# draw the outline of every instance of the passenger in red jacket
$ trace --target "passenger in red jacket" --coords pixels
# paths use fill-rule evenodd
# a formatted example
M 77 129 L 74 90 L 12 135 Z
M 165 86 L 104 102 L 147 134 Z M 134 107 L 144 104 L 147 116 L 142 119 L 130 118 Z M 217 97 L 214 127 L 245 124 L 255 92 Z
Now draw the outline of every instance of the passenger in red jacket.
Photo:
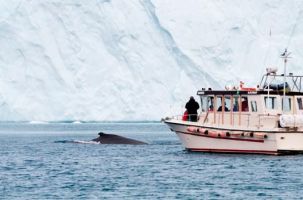
M 187 102 L 185 107 L 187 110 L 189 118 L 189 121 L 193 121 L 196 122 L 198 118 L 197 117 L 197 111 L 199 108 L 199 104 L 195 101 L 194 97 L 191 96 L 189 101 Z

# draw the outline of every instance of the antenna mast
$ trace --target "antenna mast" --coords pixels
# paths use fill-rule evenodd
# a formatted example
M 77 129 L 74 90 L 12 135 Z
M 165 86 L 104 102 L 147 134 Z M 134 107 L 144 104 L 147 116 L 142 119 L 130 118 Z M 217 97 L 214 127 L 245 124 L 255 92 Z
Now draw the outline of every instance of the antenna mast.
M 287 52 L 287 47 L 284 52 L 284 53 L 281 54 L 281 58 L 285 59 L 284 60 L 284 72 L 283 77 L 284 75 L 283 91 L 283 99 L 282 110 L 284 114 L 284 110 L 286 101 L 285 92 L 286 94 L 286 67 L 288 59 L 292 57 L 290 57 L 288 56 L 292 53 L 291 52 Z

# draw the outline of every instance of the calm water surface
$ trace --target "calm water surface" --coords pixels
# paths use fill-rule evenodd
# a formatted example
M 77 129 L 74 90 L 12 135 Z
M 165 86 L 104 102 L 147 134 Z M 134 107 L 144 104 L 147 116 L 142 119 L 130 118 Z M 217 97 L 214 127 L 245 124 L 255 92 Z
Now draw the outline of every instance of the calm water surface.
M 291 156 L 236 155 L 228 154 L 190 153 L 184 150 L 177 138 L 165 125 L 158 123 L 93 123 L 77 124 L 59 123 L 51 124 L 1 123 L 0 128 L 0 199 L 7 199 L 302 199 L 303 179 L 303 155 Z M 76 140 L 89 141 L 97 136 L 98 131 L 117 134 L 148 142 L 150 145 L 115 145 L 81 144 L 71 142 Z

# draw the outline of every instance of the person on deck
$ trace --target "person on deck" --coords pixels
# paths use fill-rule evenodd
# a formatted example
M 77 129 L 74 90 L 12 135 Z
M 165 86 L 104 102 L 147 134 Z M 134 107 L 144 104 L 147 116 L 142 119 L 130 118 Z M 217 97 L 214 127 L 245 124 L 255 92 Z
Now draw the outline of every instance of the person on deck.
M 246 99 L 242 101 L 242 111 L 247 112 L 248 110 L 248 101 Z
M 226 107 L 226 103 L 224 104 L 225 106 L 224 107 L 224 111 L 227 112 L 230 110 Z M 220 106 L 217 111 L 221 112 L 223 107 L 221 106 Z
M 185 107 L 187 110 L 189 118 L 189 121 L 193 121 L 196 122 L 197 120 L 197 110 L 199 109 L 199 105 L 195 100 L 193 96 L 191 96 L 189 101 L 187 102 Z

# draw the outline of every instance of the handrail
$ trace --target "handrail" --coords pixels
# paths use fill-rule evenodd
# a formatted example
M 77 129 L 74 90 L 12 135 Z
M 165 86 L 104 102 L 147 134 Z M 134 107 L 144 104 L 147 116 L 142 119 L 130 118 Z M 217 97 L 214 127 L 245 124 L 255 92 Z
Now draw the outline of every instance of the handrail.
M 246 115 L 250 116 L 252 114 L 248 112 L 244 112 L 242 111 L 241 113 L 235 112 L 233 112 L 233 114 L 240 115 Z
M 173 116 L 169 117 L 172 119 L 180 120 L 183 120 L 184 115 L 175 115 Z M 196 116 L 198 118 L 201 116 L 197 114 L 189 114 L 187 115 L 188 117 L 186 121 L 192 121 L 190 120 L 191 116 Z
M 190 118 L 192 117 L 190 116 L 197 116 L 197 121 L 199 121 L 199 119 L 203 114 L 203 116 L 206 115 L 205 118 L 203 117 L 204 120 L 203 123 L 204 124 L 206 120 L 205 119 L 209 118 L 209 114 L 211 114 L 211 112 L 204 112 L 206 113 L 194 114 L 189 114 L 187 120 L 184 120 L 184 115 L 175 115 L 171 117 L 168 118 L 171 119 L 183 121 L 186 121 L 191 122 Z M 237 116 L 241 115 L 242 116 L 247 116 L 242 119 L 248 122 L 242 124 L 245 126 L 245 125 L 248 127 L 252 125 L 253 125 L 250 118 L 251 118 L 252 114 L 248 112 L 240 112 L 242 113 L 237 112 L 233 112 L 234 115 Z M 261 119 L 265 117 L 269 117 L 272 118 L 277 117 L 277 115 L 269 114 L 259 114 L 257 115 L 259 119 L 255 125 L 259 126 L 260 127 L 262 123 L 262 121 Z M 221 115 L 224 113 L 217 112 L 217 114 Z M 236 124 L 232 125 L 235 126 Z M 196 122 L 195 120 L 194 122 Z M 243 120 L 242 122 L 244 122 Z
M 287 76 L 284 71 L 284 74 L 279 74 L 281 75 L 275 74 L 265 74 L 263 75 L 259 85 L 262 89 L 267 83 L 267 79 L 270 77 L 273 77 L 275 80 L 276 76 L 278 78 L 284 77 L 282 78 L 287 78 L 287 80 L 292 81 L 293 85 L 292 91 L 296 91 L 293 89 L 297 88 L 295 89 L 299 92 L 301 92 L 302 86 L 302 80 L 303 76 L 302 75 L 298 75 L 288 74 Z M 283 82 L 284 84 L 286 80 L 283 80 Z M 285 90 L 286 89 L 282 90 L 285 91 Z M 285 74 L 285 76 L 283 75 Z
M 263 117 L 267 116 L 271 116 L 276 117 L 280 115 L 275 114 L 277 115 L 271 114 L 258 114 L 259 118 L 260 117 L 264 116 Z

